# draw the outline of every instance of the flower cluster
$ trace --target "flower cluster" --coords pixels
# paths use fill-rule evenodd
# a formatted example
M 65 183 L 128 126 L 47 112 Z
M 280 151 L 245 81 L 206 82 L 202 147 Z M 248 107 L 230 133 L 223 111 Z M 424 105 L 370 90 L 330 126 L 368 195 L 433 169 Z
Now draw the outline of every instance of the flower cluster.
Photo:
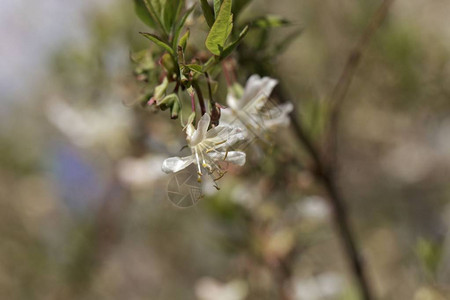
M 294 109 L 290 103 L 275 105 L 270 101 L 270 95 L 278 82 L 271 78 L 254 75 L 249 78 L 244 88 L 237 83 L 236 75 L 231 81 L 227 79 L 228 91 L 226 106 L 220 102 L 219 83 L 218 77 L 234 71 L 227 71 L 225 66 L 237 59 L 232 55 L 251 29 L 267 31 L 271 28 L 279 27 L 289 23 L 283 19 L 274 17 L 261 17 L 243 24 L 236 24 L 234 19 L 247 4 L 229 0 L 208 1 L 204 0 L 199 1 L 204 16 L 199 15 L 196 6 L 197 1 L 173 0 L 136 0 L 136 9 L 140 18 L 151 28 L 153 32 L 140 32 L 143 36 L 151 41 L 155 46 L 131 56 L 138 65 L 135 72 L 138 80 L 144 83 L 140 100 L 143 105 L 158 110 L 170 110 L 170 119 L 180 119 L 186 135 L 187 146 L 191 152 L 189 156 L 168 158 L 163 162 L 162 170 L 167 173 L 176 173 L 195 163 L 199 182 L 203 175 L 209 174 L 217 181 L 226 173 L 226 163 L 231 163 L 241 166 L 245 164 L 246 156 L 241 147 L 245 142 L 257 139 L 265 141 L 268 136 L 276 127 L 289 125 L 288 114 Z M 202 50 L 199 44 L 190 45 L 190 28 L 195 25 L 197 18 L 204 18 L 199 23 L 208 33 Z M 183 115 L 189 106 L 191 110 L 188 124 L 183 123 Z M 190 98 L 190 105 L 185 107 L 183 102 Z M 198 123 L 194 122 L 197 115 Z
M 209 174 L 219 174 L 217 179 L 222 177 L 225 173 L 221 166 L 221 162 L 229 162 L 241 166 L 245 164 L 246 154 L 241 151 L 230 151 L 230 148 L 238 142 L 243 140 L 261 137 L 279 126 L 287 126 L 289 122 L 288 114 L 293 108 L 291 102 L 281 105 L 265 109 L 271 93 L 278 81 L 268 77 L 262 78 L 257 75 L 253 75 L 249 79 L 239 100 L 236 93 L 229 93 L 227 100 L 228 107 L 222 110 L 220 125 L 211 127 L 211 116 L 206 112 L 198 122 L 196 130 L 191 122 L 186 127 L 186 140 L 192 155 L 184 157 L 173 157 L 166 159 L 163 163 L 162 170 L 167 173 L 174 173 L 184 169 L 194 162 L 197 166 L 199 182 L 204 170 Z

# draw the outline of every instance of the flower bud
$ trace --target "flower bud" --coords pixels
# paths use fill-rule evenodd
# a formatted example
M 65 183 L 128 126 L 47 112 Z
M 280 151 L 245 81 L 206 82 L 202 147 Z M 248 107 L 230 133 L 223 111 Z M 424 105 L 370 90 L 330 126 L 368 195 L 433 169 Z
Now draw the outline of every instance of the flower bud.
M 168 73 L 168 74 L 172 75 L 175 74 L 175 64 L 171 55 L 167 53 L 165 53 L 161 58 L 161 63 Z
M 171 119 L 177 119 L 181 109 L 178 97 L 177 98 L 177 99 L 173 104 L 170 111 L 171 113 Z
M 157 105 L 160 109 L 164 111 L 165 110 L 168 108 L 171 108 L 174 104 L 175 102 L 179 102 L 178 96 L 175 94 L 171 94 L 164 97 L 161 101 L 157 101 Z
M 155 86 L 153 97 L 156 101 L 160 101 L 163 97 L 167 89 L 168 85 L 168 81 L 167 77 L 165 77 L 162 83 L 156 87 Z

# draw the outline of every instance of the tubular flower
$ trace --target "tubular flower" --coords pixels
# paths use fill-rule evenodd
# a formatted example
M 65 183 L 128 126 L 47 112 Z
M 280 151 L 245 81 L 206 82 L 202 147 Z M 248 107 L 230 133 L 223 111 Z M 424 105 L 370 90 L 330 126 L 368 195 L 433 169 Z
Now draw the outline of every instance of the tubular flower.
M 184 169 L 193 163 L 197 164 L 198 176 L 198 180 L 201 181 L 202 171 L 204 168 L 210 174 L 216 173 L 218 176 L 217 180 L 221 178 L 225 173 L 219 162 L 229 162 L 241 166 L 245 164 L 246 156 L 244 152 L 238 151 L 227 151 L 231 146 L 244 138 L 242 129 L 226 125 L 219 125 L 208 130 L 211 118 L 208 114 L 204 114 L 199 121 L 196 130 L 191 123 L 186 128 L 187 139 L 188 146 L 191 151 L 191 155 L 184 157 L 172 157 L 167 159 L 163 162 L 162 169 L 165 173 L 174 173 Z
M 247 82 L 244 91 L 240 93 L 235 90 L 228 93 L 227 99 L 228 109 L 223 109 L 221 121 L 227 124 L 232 124 L 247 130 L 247 135 L 250 133 L 260 137 L 267 131 L 271 131 L 277 127 L 282 126 L 287 127 L 290 121 L 288 114 L 294 109 L 292 103 L 288 103 L 270 106 L 268 102 L 270 94 L 274 88 L 278 83 L 278 81 L 269 77 L 262 78 L 258 75 L 252 75 Z

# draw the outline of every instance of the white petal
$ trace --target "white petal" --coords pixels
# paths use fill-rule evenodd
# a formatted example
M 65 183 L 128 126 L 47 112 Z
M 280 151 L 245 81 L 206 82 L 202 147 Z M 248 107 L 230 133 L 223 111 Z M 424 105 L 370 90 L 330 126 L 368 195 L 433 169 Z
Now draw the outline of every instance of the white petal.
M 283 112 L 288 113 L 292 112 L 294 107 L 293 108 L 293 104 L 289 102 L 285 103 L 284 103 L 279 106 L 279 107 Z
M 162 171 L 166 173 L 174 173 L 184 169 L 194 162 L 194 158 L 193 156 L 189 156 L 187 157 L 182 157 L 184 158 L 176 157 L 172 157 L 165 160 L 164 161 L 162 167 Z
M 234 110 L 238 110 L 240 107 L 240 103 L 241 101 L 234 96 L 230 91 L 227 95 L 227 104 L 230 108 Z
M 205 113 L 201 118 L 198 123 L 196 131 L 192 134 L 190 141 L 190 146 L 194 146 L 201 142 L 205 137 L 210 123 L 210 118 L 209 114 Z
M 244 152 L 238 151 L 229 151 L 228 154 L 225 152 L 213 152 L 208 154 L 213 160 L 218 161 L 222 160 L 223 161 L 230 162 L 237 165 L 242 166 L 245 164 L 246 159 L 246 155 Z
M 264 126 L 267 128 L 272 128 L 280 126 L 287 127 L 290 123 L 290 119 L 289 114 L 293 109 L 293 104 L 291 103 L 284 103 L 273 109 L 269 111 L 269 112 L 268 116 L 272 116 L 271 117 L 264 120 Z
M 234 122 L 237 118 L 238 117 L 234 114 L 232 109 L 230 108 L 223 108 L 225 109 L 221 109 L 221 114 L 219 127 L 221 125 L 229 125 Z
M 218 127 L 213 128 L 207 132 L 206 138 L 208 141 L 217 145 L 216 149 L 225 149 L 229 147 L 239 141 L 245 139 L 246 135 L 246 130 L 236 126 L 222 125 L 216 126 Z
M 234 111 L 229 108 L 225 108 L 227 109 L 222 109 L 221 113 L 220 124 L 219 126 L 223 125 L 226 126 L 230 126 L 234 128 L 238 128 L 246 135 L 247 128 L 244 124 L 243 120 L 248 119 L 248 115 L 244 112 Z
M 262 78 L 258 75 L 252 75 L 248 80 L 245 88 L 243 97 L 242 97 L 240 105 L 241 107 L 254 100 L 262 96 L 269 97 L 272 92 L 274 88 L 278 83 L 278 81 L 269 77 L 264 77 Z
M 193 135 L 195 132 L 195 128 L 192 124 L 188 124 L 186 128 L 186 131 L 187 137 L 190 141 L 191 140 Z

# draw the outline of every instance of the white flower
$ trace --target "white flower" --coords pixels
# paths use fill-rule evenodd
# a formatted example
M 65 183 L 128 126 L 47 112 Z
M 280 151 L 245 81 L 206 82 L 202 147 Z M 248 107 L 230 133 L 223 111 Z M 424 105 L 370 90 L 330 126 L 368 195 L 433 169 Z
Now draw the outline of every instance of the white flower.
M 222 169 L 218 163 L 222 161 L 230 162 L 240 166 L 245 164 L 246 157 L 245 153 L 238 151 L 228 151 L 227 149 L 236 142 L 244 138 L 242 129 L 226 125 L 220 125 L 209 130 L 210 118 L 209 114 L 204 114 L 199 121 L 196 130 L 192 124 L 188 124 L 186 131 L 188 145 L 192 154 L 185 157 L 172 157 L 165 160 L 162 166 L 162 170 L 167 173 L 174 173 L 184 169 L 193 163 L 196 163 L 198 169 L 199 181 L 202 175 L 202 168 L 206 169 L 210 175 L 217 170 L 221 177 L 223 174 Z
M 222 114 L 221 121 L 226 124 L 232 124 L 246 129 L 250 133 L 255 135 L 261 137 L 265 131 L 270 131 L 279 126 L 288 126 L 290 120 L 288 115 L 293 109 L 292 103 L 287 103 L 270 107 L 268 105 L 269 96 L 274 88 L 278 83 L 278 81 L 269 77 L 262 78 L 258 75 L 252 75 L 248 80 L 241 97 L 238 96 L 239 92 L 229 92 L 227 98 L 227 102 L 229 109 L 222 110 Z
M 233 280 L 227 283 L 222 283 L 213 278 L 207 277 L 205 278 L 201 278 L 197 283 L 195 289 L 196 294 L 199 300 L 242 300 L 246 298 L 248 294 L 248 288 L 247 284 L 243 281 L 238 279 Z

